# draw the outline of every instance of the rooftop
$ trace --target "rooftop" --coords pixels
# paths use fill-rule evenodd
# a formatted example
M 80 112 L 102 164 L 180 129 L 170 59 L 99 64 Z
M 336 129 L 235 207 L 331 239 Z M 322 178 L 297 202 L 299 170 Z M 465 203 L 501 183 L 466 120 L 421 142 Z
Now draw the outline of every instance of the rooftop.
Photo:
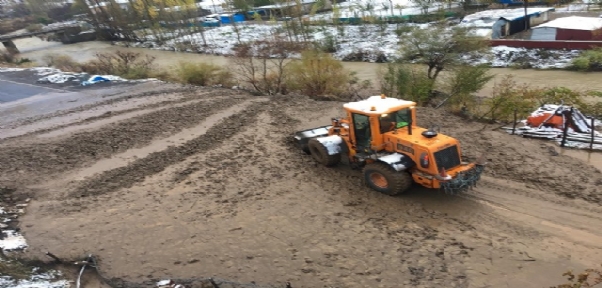
M 463 26 L 490 27 L 495 23 L 498 19 L 503 18 L 507 20 L 514 20 L 522 18 L 525 16 L 524 8 L 516 8 L 514 9 L 498 9 L 482 11 L 472 14 L 466 16 L 462 19 L 461 24 Z M 545 12 L 554 10 L 554 8 L 548 7 L 541 8 L 527 8 L 527 15 L 536 15 Z
M 555 28 L 575 30 L 585 30 L 590 31 L 597 30 L 602 28 L 602 18 L 589 17 L 575 16 L 568 17 L 558 18 L 549 22 L 539 25 L 533 28 L 533 29 L 549 27 L 547 28 Z
M 401 106 L 412 106 L 417 104 L 415 102 L 394 98 L 387 97 L 383 99 L 381 96 L 372 96 L 361 101 L 351 102 L 347 103 L 343 105 L 344 108 L 356 110 L 372 114 L 380 114 L 388 112 L 390 109 L 395 108 Z M 371 107 L 375 107 L 376 111 L 371 111 Z

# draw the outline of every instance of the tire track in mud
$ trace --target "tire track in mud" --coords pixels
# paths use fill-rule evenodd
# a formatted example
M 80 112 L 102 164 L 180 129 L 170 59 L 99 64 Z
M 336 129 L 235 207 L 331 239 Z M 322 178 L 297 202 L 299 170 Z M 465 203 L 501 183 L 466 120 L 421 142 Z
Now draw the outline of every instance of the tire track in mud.
M 167 167 L 182 161 L 192 155 L 212 149 L 239 133 L 243 128 L 256 122 L 259 115 L 265 108 L 265 103 L 253 103 L 241 112 L 227 117 L 214 126 L 208 129 L 206 133 L 179 146 L 172 146 L 162 151 L 150 153 L 147 157 L 136 160 L 126 166 L 106 171 L 87 180 L 83 180 L 75 189 L 69 193 L 72 197 L 84 197 L 105 194 L 124 188 L 132 187 L 135 184 L 141 182 L 148 176 L 161 172 Z
M 86 131 L 97 129 L 102 126 L 115 123 L 132 118 L 139 117 L 162 110 L 185 106 L 203 102 L 213 101 L 225 98 L 213 94 L 221 95 L 221 93 L 210 93 L 202 94 L 203 97 L 209 97 L 211 98 L 193 100 L 187 99 L 181 99 L 170 101 L 165 101 L 148 105 L 143 105 L 139 107 L 131 109 L 123 110 L 116 112 L 108 112 L 101 115 L 84 119 L 84 120 L 55 127 L 34 132 L 28 135 L 35 135 L 39 138 L 50 138 L 74 133 L 81 130 L 90 129 Z
M 151 91 L 147 91 L 120 97 L 85 105 L 79 106 L 75 108 L 59 111 L 52 113 L 23 119 L 17 122 L 6 125 L 7 128 L 16 128 L 20 126 L 27 125 L 46 120 L 47 119 L 66 115 L 74 113 L 92 109 L 99 106 L 115 104 L 132 99 L 159 95 L 159 94 L 182 93 L 192 93 L 197 92 L 198 87 L 177 87 L 175 88 L 154 89 Z M 128 92 L 123 92 L 110 95 L 106 95 L 102 97 L 114 97 L 117 95 L 126 93 Z
M 85 118 L 81 120 L 75 121 L 65 124 L 61 124 L 45 128 L 37 129 L 17 135 L 5 137 L 0 139 L 0 143 L 10 143 L 21 138 L 32 136 L 37 136 L 45 134 L 75 126 L 82 125 L 109 118 L 124 116 L 129 113 L 133 114 L 137 111 L 143 111 L 148 110 L 148 113 L 142 113 L 139 115 L 134 115 L 132 117 L 136 117 L 163 109 L 170 109 L 172 104 L 175 107 L 186 105 L 194 103 L 192 99 L 202 96 L 207 99 L 198 99 L 195 101 L 208 101 L 212 100 L 214 96 L 220 96 L 222 93 L 218 91 L 210 91 L 193 97 L 189 96 L 182 96 L 181 98 L 172 100 L 166 100 L 158 102 L 138 105 L 137 107 L 122 110 L 107 108 L 105 113 Z M 55 119 L 65 116 L 77 113 L 77 112 L 68 114 L 55 117 Z M 92 109 L 104 106 L 104 105 L 93 107 Z M 22 129 L 23 125 L 19 128 Z
M 36 142 L 23 144 L 17 147 L 6 147 L 0 150 L 0 175 L 0 179 L 4 178 L 19 183 L 29 183 L 40 178 L 46 177 L 80 167 L 91 161 L 98 160 L 129 149 L 146 145 L 158 136 L 165 137 L 176 133 L 182 129 L 191 127 L 213 114 L 215 110 L 222 110 L 250 97 L 236 92 L 231 92 L 230 98 L 208 103 L 203 102 L 159 111 L 113 124 L 108 127 L 89 132 L 81 132 L 67 138 L 43 143 Z M 227 96 L 228 90 L 224 90 L 223 96 Z
M 220 122 L 227 115 L 234 115 L 239 113 L 252 103 L 253 99 L 248 101 L 235 105 L 212 115 L 208 117 L 198 124 L 193 127 L 181 130 L 180 132 L 169 137 L 156 140 L 152 142 L 148 145 L 143 147 L 130 149 L 122 153 L 114 155 L 110 158 L 103 159 L 84 169 L 77 171 L 77 180 L 83 180 L 89 176 L 125 166 L 132 160 L 146 157 L 152 153 L 159 152 L 170 146 L 179 146 L 184 144 L 189 141 L 202 136 L 213 126 Z

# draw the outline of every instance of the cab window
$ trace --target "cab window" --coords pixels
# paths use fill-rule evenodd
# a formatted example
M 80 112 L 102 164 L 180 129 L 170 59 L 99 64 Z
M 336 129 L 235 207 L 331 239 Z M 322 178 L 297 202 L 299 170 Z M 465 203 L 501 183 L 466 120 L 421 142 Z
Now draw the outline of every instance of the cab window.
M 352 114 L 354 130 L 355 134 L 356 142 L 358 149 L 362 150 L 370 147 L 371 138 L 370 121 L 369 117 L 365 115 L 359 114 Z
M 396 128 L 400 128 L 408 126 L 411 122 L 410 108 L 405 108 L 400 110 L 399 110 L 393 114 L 395 118 Z

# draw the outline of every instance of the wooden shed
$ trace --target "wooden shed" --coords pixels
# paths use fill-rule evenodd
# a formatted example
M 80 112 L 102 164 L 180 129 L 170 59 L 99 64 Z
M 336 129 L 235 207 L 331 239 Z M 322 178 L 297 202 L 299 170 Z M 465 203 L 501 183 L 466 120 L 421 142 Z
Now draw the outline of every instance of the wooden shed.
M 537 26 L 532 29 L 530 40 L 547 41 L 566 40 L 583 41 L 602 40 L 602 18 L 575 16 L 570 16 L 556 19 L 552 21 Z

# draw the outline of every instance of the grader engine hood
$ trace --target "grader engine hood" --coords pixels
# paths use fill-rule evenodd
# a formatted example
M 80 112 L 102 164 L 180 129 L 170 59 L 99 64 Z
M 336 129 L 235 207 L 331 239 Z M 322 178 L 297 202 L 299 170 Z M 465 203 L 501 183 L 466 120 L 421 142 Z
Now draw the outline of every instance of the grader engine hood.
M 433 179 L 432 188 L 439 188 L 449 194 L 456 194 L 476 186 L 484 169 L 484 162 L 480 160 L 475 163 L 462 162 L 460 144 L 457 139 L 434 131 L 418 127 L 413 127 L 411 132 L 407 129 L 400 129 L 385 134 L 384 139 L 386 143 L 392 143 L 395 151 L 413 159 L 416 169 L 426 178 Z

